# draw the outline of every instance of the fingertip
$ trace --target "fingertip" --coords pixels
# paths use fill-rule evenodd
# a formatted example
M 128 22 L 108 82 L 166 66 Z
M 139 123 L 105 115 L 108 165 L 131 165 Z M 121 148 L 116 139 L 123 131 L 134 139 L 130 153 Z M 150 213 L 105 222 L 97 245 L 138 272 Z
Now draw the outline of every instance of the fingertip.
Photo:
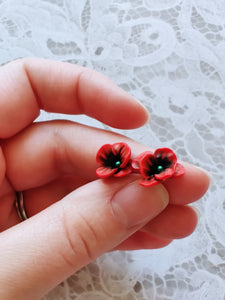
M 170 195 L 170 204 L 184 205 L 199 200 L 206 193 L 209 188 L 211 180 L 210 177 L 206 171 L 198 167 L 191 165 L 187 163 L 181 163 L 185 168 L 185 174 L 178 178 L 173 178 L 165 181 L 164 185 L 168 191 Z
M 149 123 L 150 123 L 151 117 L 150 113 L 147 109 L 142 103 L 141 101 L 137 99 L 132 97 L 137 104 L 140 115 L 140 123 L 137 124 L 137 127 L 140 127 L 145 125 Z
M 186 177 L 188 177 L 189 183 L 193 190 L 196 200 L 200 199 L 207 191 L 209 188 L 211 184 L 211 175 L 205 170 L 199 167 L 187 164 L 189 165 L 185 166 L 186 172 Z
M 184 238 L 188 236 L 194 232 L 198 223 L 198 214 L 196 209 L 190 206 L 170 205 L 158 216 L 147 224 L 144 228 L 147 232 L 156 237 L 162 239 L 179 239 Z
M 103 122 L 115 128 L 122 129 L 135 129 L 141 127 L 150 122 L 150 114 L 145 106 L 138 100 L 132 96 L 122 89 L 112 83 L 111 87 L 108 86 L 109 89 L 112 88 L 113 92 L 109 93 L 107 102 L 111 105 L 108 106 L 109 112 L 106 106 L 104 110 L 104 116 L 101 112 L 98 119 Z
M 199 172 L 200 176 L 203 176 L 204 178 L 205 183 L 208 187 L 209 188 L 213 185 L 213 181 L 214 181 L 212 174 L 208 171 L 200 167 L 195 166 L 195 167 Z
M 174 240 L 168 239 L 164 239 L 158 238 L 144 231 L 141 230 L 136 232 L 126 240 L 124 241 L 118 246 L 114 249 L 112 250 L 124 250 L 129 251 L 133 250 L 154 249 L 159 249 L 167 246 Z
M 91 116 L 92 115 L 99 120 L 104 123 L 115 128 L 122 129 L 133 129 L 138 128 L 144 125 L 149 121 L 150 117 L 149 113 L 147 109 L 140 100 L 137 99 L 115 83 L 109 78 L 104 75 L 94 71 L 89 70 L 87 73 L 86 79 L 89 83 L 89 87 L 83 88 L 80 94 L 81 99 L 90 94 L 89 98 L 93 99 L 92 103 L 89 102 L 88 107 L 87 105 L 83 106 L 87 114 Z M 104 102 L 104 109 L 97 109 L 101 107 Z

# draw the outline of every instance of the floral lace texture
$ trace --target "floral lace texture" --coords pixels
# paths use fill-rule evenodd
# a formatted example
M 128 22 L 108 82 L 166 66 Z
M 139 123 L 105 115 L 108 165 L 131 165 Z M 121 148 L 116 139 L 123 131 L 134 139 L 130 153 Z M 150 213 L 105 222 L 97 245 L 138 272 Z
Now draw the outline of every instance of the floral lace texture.
M 196 232 L 186 239 L 175 241 L 165 249 L 128 252 L 117 252 L 104 255 L 77 273 L 48 294 L 44 299 L 109 300 L 141 300 L 145 299 L 164 300 L 200 299 L 219 300 L 225 299 L 225 177 L 225 16 L 224 0 L 81 0 L 0 0 L 0 65 L 19 57 L 36 56 L 75 63 L 92 68 L 105 74 L 147 106 L 152 116 L 151 123 L 140 129 L 133 131 L 118 131 L 154 148 L 167 147 L 173 149 L 180 159 L 196 164 L 208 170 L 214 176 L 214 182 L 208 194 L 195 205 L 202 212 Z M 65 118 L 112 130 L 106 126 L 86 117 L 73 117 L 42 113 L 40 119 Z

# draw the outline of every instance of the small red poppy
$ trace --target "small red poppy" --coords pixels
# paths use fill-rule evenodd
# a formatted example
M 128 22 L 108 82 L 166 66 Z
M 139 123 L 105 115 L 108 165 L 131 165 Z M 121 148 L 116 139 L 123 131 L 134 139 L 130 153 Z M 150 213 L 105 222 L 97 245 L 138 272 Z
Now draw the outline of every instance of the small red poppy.
M 139 169 L 140 173 L 143 178 L 139 183 L 143 186 L 153 186 L 169 178 L 174 177 L 178 177 L 184 175 L 185 171 L 183 166 L 177 162 L 177 158 L 175 154 L 171 149 L 167 148 L 159 148 L 153 153 L 148 151 L 141 154 L 133 160 L 132 165 L 133 169 L 135 170 Z
M 129 146 L 125 143 L 117 143 L 110 145 L 111 144 L 106 144 L 101 147 L 97 153 L 96 158 L 97 162 L 101 165 L 96 171 L 97 176 L 101 178 L 106 178 L 111 176 L 118 177 L 126 176 L 132 172 L 131 163 L 130 156 L 131 158 L 131 151 Z

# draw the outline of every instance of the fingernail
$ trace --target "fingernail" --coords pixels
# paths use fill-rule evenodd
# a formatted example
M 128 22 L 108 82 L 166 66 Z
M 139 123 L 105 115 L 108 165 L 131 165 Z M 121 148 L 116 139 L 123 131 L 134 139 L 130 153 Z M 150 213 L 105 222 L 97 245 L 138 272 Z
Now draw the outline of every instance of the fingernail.
M 143 187 L 138 184 L 138 180 L 127 185 L 122 189 L 115 194 L 113 198 L 111 203 L 113 212 L 115 217 L 117 218 L 119 222 L 124 224 L 128 228 L 143 224 L 149 221 L 159 214 L 167 205 L 169 200 L 169 196 L 165 188 L 161 184 L 151 187 Z
M 151 116 L 150 113 L 147 108 L 143 105 L 141 101 L 139 101 L 136 97 L 135 99 L 140 105 L 141 106 L 142 106 L 146 114 L 146 120 L 144 124 L 142 125 L 146 125 L 149 124 L 151 120 Z
M 143 122 L 142 126 L 144 125 L 148 125 L 146 124 L 150 123 L 151 117 L 150 113 L 147 108 L 140 100 L 133 96 L 129 96 L 132 97 L 134 101 L 140 105 L 145 113 L 146 116 L 144 117 L 146 117 L 144 123 Z
M 144 124 L 144 125 L 148 125 L 151 121 L 151 116 L 149 112 L 147 110 L 147 118 L 145 123 Z
M 192 208 L 195 212 L 198 218 L 199 221 L 200 218 L 200 212 L 199 211 L 196 207 L 192 206 Z

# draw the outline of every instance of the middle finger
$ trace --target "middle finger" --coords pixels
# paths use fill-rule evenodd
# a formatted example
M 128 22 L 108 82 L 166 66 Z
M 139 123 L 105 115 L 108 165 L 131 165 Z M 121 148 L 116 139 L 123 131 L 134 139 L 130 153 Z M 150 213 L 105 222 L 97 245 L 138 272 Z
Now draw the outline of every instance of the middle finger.
M 147 147 L 123 136 L 110 132 L 66 121 L 52 121 L 50 122 L 36 123 L 31 126 L 16 136 L 4 142 L 2 146 L 6 161 L 6 173 L 11 182 L 16 190 L 24 190 L 44 185 L 66 174 L 70 174 L 84 178 L 88 181 L 96 179 L 95 171 L 97 166 L 95 157 L 98 150 L 105 143 L 125 142 L 132 148 L 133 157 L 144 151 L 149 150 Z M 165 184 L 170 196 L 170 203 L 183 205 L 194 201 L 200 198 L 206 191 L 209 185 L 209 178 L 205 172 L 188 164 L 185 164 L 186 171 L 185 175 L 179 178 L 166 180 Z

